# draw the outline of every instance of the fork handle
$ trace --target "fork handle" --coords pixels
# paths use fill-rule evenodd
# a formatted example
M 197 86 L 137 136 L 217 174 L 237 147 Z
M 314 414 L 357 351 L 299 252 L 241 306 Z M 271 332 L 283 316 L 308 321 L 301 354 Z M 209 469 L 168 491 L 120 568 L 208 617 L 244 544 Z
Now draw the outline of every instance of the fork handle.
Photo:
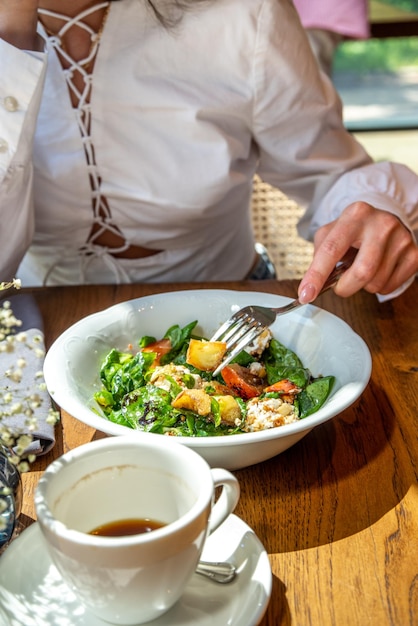
M 350 248 L 343 260 L 338 263 L 337 264 L 325 282 L 317 297 L 325 292 L 335 285 L 344 273 L 352 264 L 357 254 L 358 250 L 354 248 Z M 279 309 L 280 314 L 288 312 L 302 305 L 298 298 L 290 303 Z
M 352 265 L 358 251 L 354 248 L 350 248 L 344 259 L 338 263 L 325 282 L 317 297 L 335 285 L 344 272 Z M 303 305 L 297 298 L 288 304 L 277 308 L 272 308 L 273 311 L 281 315 L 282 314 L 287 313 Z

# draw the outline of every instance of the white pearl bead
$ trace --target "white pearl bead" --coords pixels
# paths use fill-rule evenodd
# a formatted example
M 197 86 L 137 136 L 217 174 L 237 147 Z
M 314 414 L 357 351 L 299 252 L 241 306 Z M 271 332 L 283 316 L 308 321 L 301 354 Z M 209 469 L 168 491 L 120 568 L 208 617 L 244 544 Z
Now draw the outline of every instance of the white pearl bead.
M 17 99 L 13 96 L 6 96 L 3 101 L 3 105 L 6 110 L 10 112 L 14 112 L 18 110 L 18 103 Z

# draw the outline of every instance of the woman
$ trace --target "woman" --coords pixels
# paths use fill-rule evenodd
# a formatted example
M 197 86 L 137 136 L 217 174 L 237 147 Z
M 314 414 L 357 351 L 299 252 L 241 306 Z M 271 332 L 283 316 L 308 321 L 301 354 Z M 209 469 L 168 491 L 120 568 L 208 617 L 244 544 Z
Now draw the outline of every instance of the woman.
M 315 236 L 315 256 L 298 290 L 304 303 L 315 298 L 329 272 L 351 246 L 359 250 L 355 261 L 335 290 L 344 297 L 360 289 L 388 294 L 404 287 L 418 269 L 418 249 L 410 231 L 417 228 L 418 178 L 404 166 L 373 162 L 342 126 L 340 101 L 330 83 L 321 78 L 293 6 L 289 0 L 225 0 L 153 3 L 142 0 L 103 2 L 84 0 L 38 0 L 0 0 L 0 99 L 0 142 L 1 278 L 8 279 L 18 270 L 24 284 L 65 284 L 101 282 L 149 282 L 241 279 L 251 274 L 255 259 L 249 205 L 254 172 L 308 207 L 300 226 L 303 236 Z

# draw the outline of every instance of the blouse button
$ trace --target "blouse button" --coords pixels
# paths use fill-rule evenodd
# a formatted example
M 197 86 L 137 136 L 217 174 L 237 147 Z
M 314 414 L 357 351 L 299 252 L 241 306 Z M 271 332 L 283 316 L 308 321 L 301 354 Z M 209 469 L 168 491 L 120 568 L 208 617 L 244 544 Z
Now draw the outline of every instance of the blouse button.
M 17 99 L 13 96 L 6 96 L 3 100 L 3 105 L 6 110 L 10 112 L 14 112 L 18 110 L 18 103 Z
M 8 142 L 4 139 L 0 137 L 0 153 L 4 153 L 8 151 Z

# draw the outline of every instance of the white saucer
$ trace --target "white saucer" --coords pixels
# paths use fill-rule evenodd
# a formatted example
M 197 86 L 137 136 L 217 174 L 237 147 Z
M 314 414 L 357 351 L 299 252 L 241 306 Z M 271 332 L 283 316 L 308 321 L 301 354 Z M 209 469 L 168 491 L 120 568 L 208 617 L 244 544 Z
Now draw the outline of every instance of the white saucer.
M 228 560 L 236 566 L 238 574 L 234 581 L 225 585 L 214 582 L 196 573 L 178 603 L 167 613 L 158 619 L 147 623 L 151 626 L 209 626 L 225 624 L 229 626 L 255 626 L 261 619 L 267 607 L 271 595 L 272 575 L 268 556 L 262 544 L 251 528 L 235 515 L 231 515 L 207 541 L 201 558 L 210 561 Z M 49 557 L 39 526 L 36 522 L 12 542 L 0 559 L 0 626 L 105 626 L 105 622 L 93 616 L 79 604 L 74 594 L 61 578 Z

